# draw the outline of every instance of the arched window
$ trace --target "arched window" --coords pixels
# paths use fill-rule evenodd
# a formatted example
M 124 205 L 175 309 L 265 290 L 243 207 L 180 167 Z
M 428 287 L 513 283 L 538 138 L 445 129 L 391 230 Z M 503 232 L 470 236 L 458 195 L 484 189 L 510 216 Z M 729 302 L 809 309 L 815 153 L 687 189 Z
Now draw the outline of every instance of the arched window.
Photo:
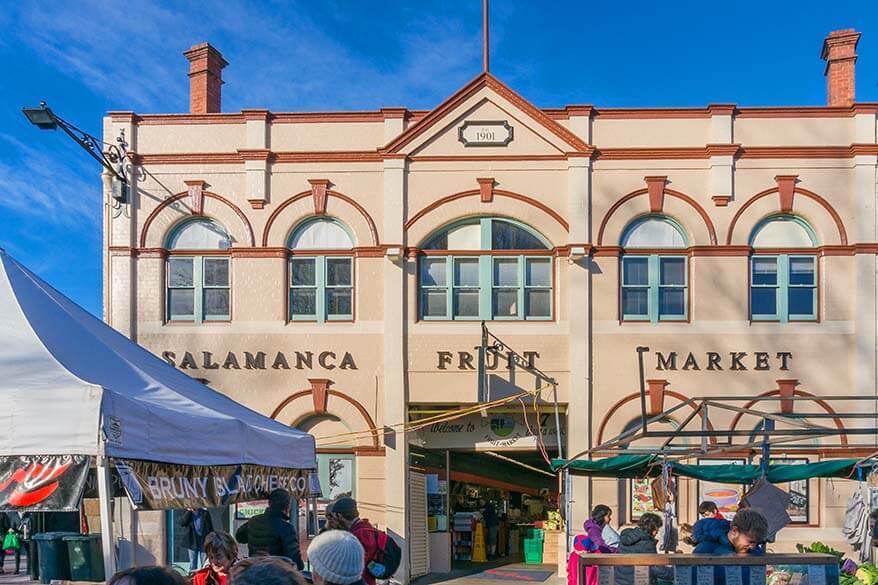
M 680 321 L 687 319 L 688 291 L 688 275 L 687 256 L 674 251 L 689 246 L 684 231 L 677 222 L 665 216 L 649 215 L 634 221 L 623 233 L 621 244 L 623 248 L 621 287 L 621 314 L 624 321 Z
M 758 224 L 751 235 L 750 244 L 755 250 L 751 258 L 750 289 L 751 319 L 757 321 L 812 321 L 817 319 L 817 257 L 811 249 L 818 244 L 816 235 L 808 223 L 798 217 L 789 215 L 778 215 L 767 218 Z M 801 253 L 789 253 L 789 249 L 800 249 Z M 781 248 L 785 253 L 776 253 Z
M 315 218 L 302 223 L 293 232 L 289 240 L 292 256 L 290 260 L 290 320 L 323 322 L 328 321 L 348 321 L 353 319 L 353 265 L 352 250 L 354 242 L 346 226 L 332 218 Z
M 188 321 L 193 322 L 230 320 L 231 298 L 229 257 L 215 255 L 231 248 L 231 238 L 221 225 L 210 219 L 199 218 L 185 221 L 176 227 L 167 238 L 166 247 L 170 254 L 166 264 L 166 293 L 167 319 L 171 321 Z
M 464 220 L 446 227 L 429 237 L 423 247 L 426 256 L 421 259 L 419 285 L 421 318 L 428 320 L 489 320 L 493 319 L 520 320 L 546 320 L 552 318 L 552 283 L 553 268 L 550 243 L 532 229 L 512 220 L 484 217 Z

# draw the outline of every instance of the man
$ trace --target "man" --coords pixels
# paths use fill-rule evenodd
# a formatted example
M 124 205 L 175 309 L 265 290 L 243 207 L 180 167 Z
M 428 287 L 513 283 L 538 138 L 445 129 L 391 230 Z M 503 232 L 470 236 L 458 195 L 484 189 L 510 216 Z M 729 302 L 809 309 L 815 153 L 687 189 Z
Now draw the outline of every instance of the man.
M 239 543 L 249 544 L 249 556 L 267 555 L 288 557 L 300 571 L 305 567 L 299 547 L 296 528 L 290 523 L 291 501 L 290 493 L 284 489 L 275 489 L 269 495 L 269 506 L 265 512 L 254 517 L 236 531 L 235 537 Z
M 656 537 L 663 523 L 661 517 L 653 513 L 644 513 L 640 518 L 636 527 L 623 530 L 620 536 L 620 545 L 617 551 L 621 554 L 656 554 L 658 541 Z M 655 565 L 649 567 L 650 577 L 650 583 L 656 583 L 660 580 L 673 581 L 674 577 L 673 571 L 668 567 Z M 615 576 L 617 585 L 631 585 L 634 581 L 634 574 L 633 567 L 620 567 L 616 568 Z
M 192 508 L 188 508 L 181 520 L 181 526 L 188 529 L 184 544 L 189 552 L 190 560 L 190 565 L 189 570 L 191 574 L 201 569 L 204 562 L 204 541 L 207 534 L 213 532 L 212 519 L 207 509 L 203 508 L 196 510 Z
M 341 497 L 331 503 L 331 512 L 328 512 L 329 518 L 329 527 L 350 531 L 358 539 L 364 550 L 364 569 L 362 574 L 363 580 L 367 585 L 375 585 L 376 580 L 369 570 L 369 564 L 377 559 L 378 547 L 378 531 L 365 519 L 360 519 L 356 501 L 349 497 Z
M 482 516 L 486 531 L 486 542 L 487 554 L 489 558 L 495 558 L 497 555 L 497 549 L 499 530 L 499 519 L 494 505 L 492 501 L 481 500 L 482 512 Z
M 699 543 L 694 552 L 700 554 L 726 555 L 731 554 L 758 554 L 760 545 L 765 542 L 768 531 L 768 525 L 766 519 L 757 511 L 750 509 L 742 509 L 736 514 L 731 523 L 728 532 L 715 538 L 707 538 Z

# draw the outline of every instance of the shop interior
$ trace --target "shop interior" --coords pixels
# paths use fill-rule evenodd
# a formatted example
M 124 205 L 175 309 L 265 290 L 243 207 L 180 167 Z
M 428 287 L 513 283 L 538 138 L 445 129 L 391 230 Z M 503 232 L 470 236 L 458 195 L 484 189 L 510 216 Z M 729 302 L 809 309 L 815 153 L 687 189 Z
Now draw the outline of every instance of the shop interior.
M 482 562 L 500 566 L 508 563 L 557 564 L 558 543 L 562 527 L 559 506 L 559 488 L 557 478 L 551 473 L 543 456 L 537 450 L 492 452 L 428 449 L 413 446 L 410 452 L 412 469 L 425 474 L 427 489 L 427 517 L 430 540 L 431 572 L 441 572 L 480 567 Z M 498 521 L 496 544 L 490 546 L 484 510 L 492 503 Z M 525 540 L 535 540 L 538 535 L 542 539 L 541 554 L 535 554 L 533 544 L 525 555 Z M 548 457 L 554 457 L 554 451 L 548 450 Z

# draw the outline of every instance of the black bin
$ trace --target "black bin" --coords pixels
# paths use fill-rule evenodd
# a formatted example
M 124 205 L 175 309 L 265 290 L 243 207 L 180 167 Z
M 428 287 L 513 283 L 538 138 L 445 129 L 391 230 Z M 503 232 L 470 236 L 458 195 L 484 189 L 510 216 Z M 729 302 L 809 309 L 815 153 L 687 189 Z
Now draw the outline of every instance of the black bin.
M 26 541 L 28 546 L 27 553 L 27 567 L 29 578 L 33 581 L 37 581 L 39 578 L 38 551 L 38 546 L 36 541 L 31 538 Z
M 62 539 L 67 536 L 76 536 L 76 532 L 48 532 L 35 534 L 32 539 L 37 542 L 38 550 L 39 579 L 41 583 L 47 584 L 54 580 L 70 580 L 70 568 L 68 552 L 66 544 Z
M 63 540 L 68 550 L 70 573 L 70 579 L 74 581 L 93 581 L 100 582 L 105 580 L 105 575 L 102 551 L 101 534 L 88 534 L 84 535 L 65 536 Z

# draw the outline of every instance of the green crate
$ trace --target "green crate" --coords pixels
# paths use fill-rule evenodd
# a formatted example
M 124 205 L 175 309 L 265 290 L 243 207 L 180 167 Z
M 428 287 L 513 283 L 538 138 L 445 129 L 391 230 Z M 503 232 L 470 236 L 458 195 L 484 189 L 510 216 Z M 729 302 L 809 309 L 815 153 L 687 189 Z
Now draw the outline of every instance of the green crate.
M 527 531 L 527 538 L 530 539 L 544 541 L 544 530 L 536 528 L 529 528 Z
M 533 539 L 529 538 L 524 540 L 524 555 L 526 564 L 542 564 L 543 556 L 543 539 Z

